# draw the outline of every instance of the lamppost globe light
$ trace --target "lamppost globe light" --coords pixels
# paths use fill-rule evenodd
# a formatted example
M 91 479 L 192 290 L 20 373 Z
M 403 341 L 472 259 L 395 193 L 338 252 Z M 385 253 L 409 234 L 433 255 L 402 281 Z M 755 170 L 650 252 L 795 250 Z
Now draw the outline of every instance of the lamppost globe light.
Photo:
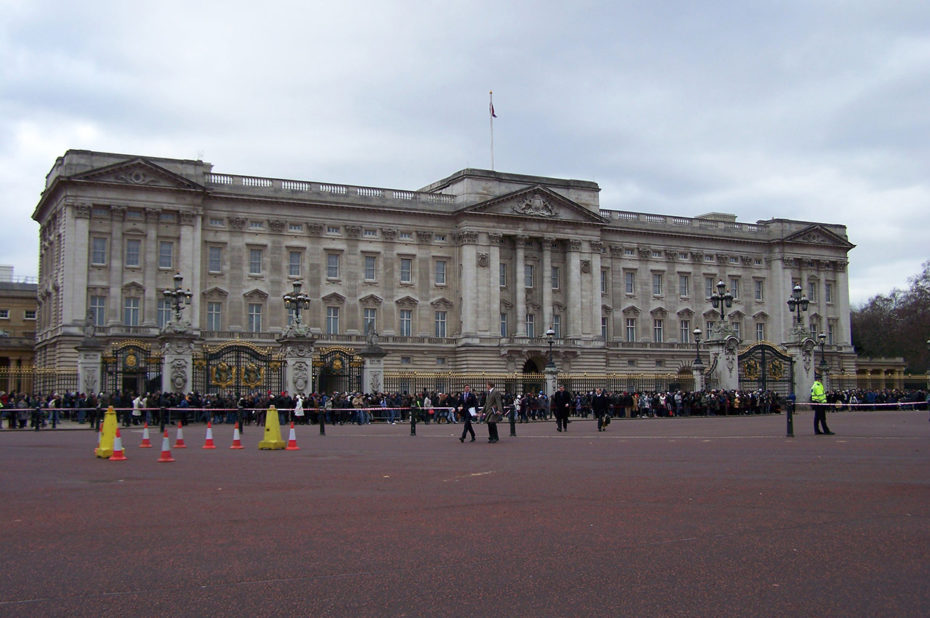
M 549 348 L 549 353 L 548 358 L 547 369 L 554 369 L 555 367 L 553 359 L 553 355 L 552 348 L 554 341 L 555 333 L 554 329 L 550 326 L 545 333 L 547 341 Z
M 309 308 L 309 296 L 301 292 L 302 282 L 294 281 L 292 292 L 287 293 L 282 296 L 285 307 L 289 314 L 293 310 L 294 322 L 299 326 L 301 323 L 301 311 Z
M 183 277 L 180 273 L 176 273 L 173 278 L 175 285 L 174 289 L 169 289 L 163 290 L 163 295 L 170 303 L 175 313 L 175 320 L 180 323 L 181 315 L 181 311 L 184 305 L 190 305 L 192 300 L 192 293 L 189 289 L 187 290 L 182 289 L 181 285 L 183 281 Z

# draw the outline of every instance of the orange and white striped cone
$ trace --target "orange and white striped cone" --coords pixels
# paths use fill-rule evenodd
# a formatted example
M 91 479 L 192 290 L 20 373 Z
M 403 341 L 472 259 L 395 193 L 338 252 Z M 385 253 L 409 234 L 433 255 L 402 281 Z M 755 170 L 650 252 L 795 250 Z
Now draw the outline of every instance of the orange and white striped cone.
M 242 449 L 244 448 L 241 442 L 239 427 L 239 423 L 236 421 L 234 429 L 233 442 L 229 449 Z
M 216 449 L 214 442 L 212 430 L 212 422 L 208 421 L 206 432 L 206 436 L 205 443 L 202 448 L 205 449 Z
M 128 459 L 125 455 L 125 452 L 123 447 L 119 428 L 117 426 L 112 454 L 109 458 L 110 461 L 124 461 Z
M 300 450 L 300 448 L 297 444 L 296 440 L 296 436 L 294 423 L 293 420 L 290 424 L 290 428 L 288 441 L 285 450 Z
M 175 460 L 171 454 L 170 446 L 170 442 L 167 428 L 164 433 L 162 444 L 162 448 L 160 458 L 156 461 L 160 463 L 169 462 L 174 462 Z
M 177 431 L 177 435 L 175 443 L 174 448 L 188 448 L 184 441 L 183 432 L 182 422 L 178 420 Z
M 153 446 L 150 441 L 149 428 L 147 422 L 144 425 L 142 440 L 139 446 L 141 448 L 152 448 Z

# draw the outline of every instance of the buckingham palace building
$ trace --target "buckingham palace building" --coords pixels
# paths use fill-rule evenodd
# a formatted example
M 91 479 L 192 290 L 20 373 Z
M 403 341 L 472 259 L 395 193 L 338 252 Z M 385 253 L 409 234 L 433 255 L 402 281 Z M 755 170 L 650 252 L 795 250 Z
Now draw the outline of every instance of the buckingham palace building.
M 837 380 L 856 371 L 851 340 L 847 269 L 850 248 L 844 225 L 774 218 L 753 223 L 738 222 L 736 215 L 717 213 L 688 217 L 600 209 L 597 183 L 467 168 L 417 190 L 385 188 L 226 174 L 201 161 L 70 150 L 54 162 L 33 217 L 41 226 L 36 367 L 50 371 L 74 371 L 84 359 L 101 367 L 79 390 L 106 388 L 129 390 L 247 388 L 378 390 L 405 375 L 542 375 L 548 365 L 562 376 L 626 376 L 630 381 L 662 375 L 662 387 L 691 387 L 696 362 L 709 384 L 744 386 L 767 374 L 773 384 L 787 379 L 784 363 L 776 372 L 769 361 L 777 357 L 809 374 L 819 365 Z M 383 382 L 364 383 L 363 367 L 376 361 Z M 768 361 L 745 356 L 760 344 L 770 345 Z M 790 295 L 803 296 L 804 312 L 785 306 Z M 286 377 L 299 366 L 302 380 Z

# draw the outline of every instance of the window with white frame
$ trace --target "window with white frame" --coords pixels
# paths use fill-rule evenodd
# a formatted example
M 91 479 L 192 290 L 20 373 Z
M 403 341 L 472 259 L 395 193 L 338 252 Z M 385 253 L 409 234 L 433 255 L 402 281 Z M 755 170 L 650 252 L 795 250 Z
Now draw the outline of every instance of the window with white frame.
M 401 309 L 399 313 L 399 332 L 400 336 L 411 337 L 412 325 L 412 310 L 408 309 Z
M 729 290 L 732 295 L 734 299 L 740 298 L 740 278 L 731 277 L 729 280 L 730 284 L 730 288 Z
M 600 282 L 601 294 L 607 294 L 608 290 L 608 272 L 610 271 L 605 270 L 601 270 L 600 277 Z
M 261 275 L 263 271 L 262 267 L 263 257 L 263 250 L 258 248 L 249 248 L 249 275 Z
M 535 266 L 532 264 L 525 264 L 524 267 L 524 288 L 533 288 L 534 284 Z
M 102 265 L 106 265 L 107 261 L 107 239 L 102 237 L 95 237 L 92 239 L 91 252 L 91 264 L 99 266 Z
M 561 315 L 555 313 L 552 317 L 552 328 L 554 332 L 554 338 L 559 339 L 562 337 L 561 328 Z
M 326 275 L 327 279 L 338 279 L 340 275 L 340 258 L 339 254 L 333 253 L 329 253 L 326 255 L 327 259 L 327 268 Z
M 608 318 L 605 316 L 601 316 L 601 338 L 606 341 L 608 337 Z
M 500 313 L 500 337 L 508 337 L 508 321 L 506 313 Z
M 174 265 L 173 258 L 173 251 L 174 243 L 170 241 L 159 241 L 158 267 L 161 269 L 172 269 Z
M 735 336 L 739 339 L 741 338 L 741 321 L 738 319 L 734 319 L 736 320 L 731 321 L 730 325 L 733 331 Z
M 444 260 L 436 260 L 434 263 L 434 283 L 437 285 L 445 285 L 447 280 L 446 275 L 446 268 L 447 262 Z
M 300 277 L 301 275 L 302 252 L 300 251 L 292 250 L 288 252 L 288 276 L 293 277 Z
M 526 314 L 526 318 L 525 322 L 526 326 L 526 336 L 530 338 L 535 337 L 535 315 L 530 313 L 531 314 Z
M 327 307 L 326 316 L 326 334 L 331 335 L 335 335 L 339 333 L 339 307 Z
M 836 324 L 834 320 L 828 320 L 827 322 L 826 343 L 830 345 L 834 345 L 835 341 Z
M 627 342 L 636 342 L 636 319 L 631 317 L 627 317 L 625 321 L 626 339 Z
M 207 303 L 207 330 L 212 331 L 218 331 L 222 329 L 222 302 L 211 301 Z
M 663 273 L 653 273 L 652 278 L 652 292 L 653 296 L 663 296 Z
M 764 279 L 754 279 L 753 286 L 754 284 L 754 299 L 757 301 L 764 301 Z
M 765 324 L 761 322 L 757 322 L 755 326 L 756 326 L 756 341 L 765 341 Z
M 139 267 L 141 263 L 141 239 L 127 239 L 126 244 L 125 266 L 130 267 Z
M 662 343 L 664 340 L 663 332 L 664 328 L 664 321 L 661 319 L 654 319 L 653 324 L 653 341 L 657 343 Z
M 126 297 L 124 300 L 123 325 L 128 326 L 139 326 L 140 316 L 141 299 L 137 297 Z
M 711 276 L 704 276 L 705 297 L 709 299 L 715 292 L 715 286 L 716 284 L 715 277 Z
M 24 309 L 24 315 L 23 319 L 28 321 L 32 321 L 36 320 L 37 314 L 35 309 Z
M 222 271 L 222 247 L 210 246 L 208 249 L 208 271 L 212 273 L 218 273 Z
M 248 312 L 247 321 L 249 332 L 257 333 L 262 331 L 263 304 L 259 303 L 249 303 L 247 308 Z
M 106 299 L 104 296 L 96 295 L 92 295 L 90 298 L 89 305 L 90 313 L 92 316 L 94 326 L 104 326 L 105 322 L 105 307 Z
M 551 286 L 554 291 L 560 289 L 560 268 L 557 266 L 551 266 Z
M 810 302 L 817 302 L 817 294 L 818 284 L 816 280 L 812 280 L 808 282 L 808 298 Z
M 434 336 L 443 338 L 446 337 L 446 329 L 447 311 L 436 311 L 434 315 Z
M 686 344 L 691 342 L 691 325 L 690 320 L 681 319 L 679 323 L 680 327 L 680 342 Z
M 363 330 L 366 334 L 372 332 L 376 331 L 376 314 L 377 312 L 375 308 L 364 308 L 363 313 Z
M 715 321 L 711 320 L 706 320 L 705 323 L 705 329 L 708 337 L 709 337 L 712 331 L 715 326 Z
M 499 265 L 499 287 L 507 287 L 507 264 L 502 262 Z
M 10 317 L 10 310 L 8 309 L 0 309 L 0 319 L 9 319 Z
M 158 300 L 157 311 L 157 324 L 158 328 L 163 329 L 171 319 L 172 307 L 171 299 L 161 298 Z
M 405 284 L 412 283 L 412 258 L 400 258 L 400 282 Z
M 679 297 L 690 297 L 690 274 L 679 274 Z
M 635 294 L 635 272 L 631 271 L 624 271 L 624 276 L 625 294 Z
M 827 281 L 824 285 L 824 295 L 826 303 L 831 304 L 834 302 L 834 286 L 832 282 Z
M 374 281 L 377 279 L 376 274 L 376 256 L 366 255 L 364 258 L 364 277 L 366 281 Z

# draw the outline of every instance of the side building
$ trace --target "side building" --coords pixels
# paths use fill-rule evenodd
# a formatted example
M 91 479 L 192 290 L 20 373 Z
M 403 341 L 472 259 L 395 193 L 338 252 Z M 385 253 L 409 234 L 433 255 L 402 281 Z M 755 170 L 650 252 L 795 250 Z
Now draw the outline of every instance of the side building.
M 311 301 L 301 317 L 315 338 L 314 367 L 321 378 L 333 372 L 325 350 L 341 350 L 351 356 L 365 346 L 368 332 L 377 331 L 386 374 L 401 372 L 500 373 L 540 374 L 550 357 L 563 374 L 690 375 L 696 352 L 694 329 L 710 334 L 724 325 L 743 347 L 758 341 L 784 343 L 798 335 L 785 299 L 798 284 L 811 304 L 802 317 L 809 332 L 825 334 L 825 357 L 831 373 L 856 375 L 851 343 L 846 253 L 852 248 L 843 225 L 777 219 L 741 224 L 734 215 L 712 214 L 692 218 L 599 209 L 599 186 L 594 182 L 465 169 L 416 191 L 218 173 L 206 162 L 70 150 L 55 162 L 33 217 L 40 225 L 39 323 L 36 352 L 38 367 L 73 370 L 89 325 L 96 340 L 110 348 L 126 340 L 150 347 L 155 362 L 158 336 L 173 317 L 172 301 L 162 291 L 174 288 L 177 273 L 192 292 L 191 305 L 183 311 L 201 345 L 215 347 L 231 340 L 274 349 L 294 316 L 281 300 L 298 282 Z M 722 319 L 709 300 L 721 281 L 734 299 Z

